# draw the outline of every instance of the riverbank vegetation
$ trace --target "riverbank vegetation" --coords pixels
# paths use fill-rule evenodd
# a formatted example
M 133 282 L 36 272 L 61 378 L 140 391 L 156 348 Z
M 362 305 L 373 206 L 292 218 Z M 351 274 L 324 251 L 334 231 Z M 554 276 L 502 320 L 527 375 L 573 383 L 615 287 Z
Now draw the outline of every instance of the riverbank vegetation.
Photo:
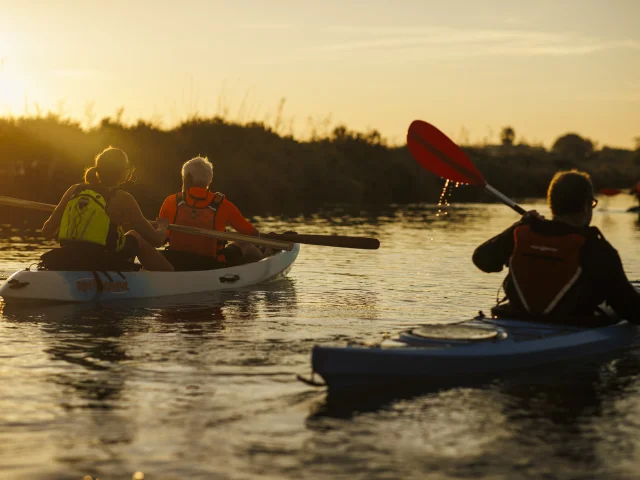
M 339 126 L 322 136 L 315 135 L 304 141 L 278 133 L 278 129 L 263 123 L 237 124 L 218 117 L 202 118 L 195 116 L 168 130 L 144 121 L 128 125 L 121 121 L 121 116 L 103 119 L 92 129 L 83 129 L 77 122 L 52 114 L 0 119 L 0 194 L 55 204 L 70 184 L 80 181 L 85 168 L 91 164 L 95 155 L 108 145 L 118 146 L 126 151 L 136 168 L 136 183 L 125 187 L 137 197 L 146 215 L 154 219 L 163 199 L 181 188 L 180 167 L 183 162 L 197 155 L 207 155 L 214 164 L 215 172 L 213 189 L 226 193 L 246 215 L 291 214 L 309 213 L 334 205 L 349 205 L 354 209 L 371 210 L 383 205 L 438 201 L 444 183 L 414 162 L 405 146 L 392 146 L 376 131 L 358 132 Z M 550 149 L 516 141 L 516 132 L 511 126 L 502 130 L 500 144 L 462 146 L 492 185 L 515 199 L 544 196 L 550 179 L 557 170 L 575 168 L 590 172 L 597 190 L 602 187 L 627 189 L 640 178 L 640 149 L 628 150 L 596 146 L 593 141 L 572 133 L 560 136 Z M 481 189 L 460 187 L 454 194 L 453 201 L 491 201 Z M 16 213 L 8 214 L 3 207 L 0 211 L 0 223 L 15 222 Z M 18 218 L 27 218 L 29 214 L 21 211 Z

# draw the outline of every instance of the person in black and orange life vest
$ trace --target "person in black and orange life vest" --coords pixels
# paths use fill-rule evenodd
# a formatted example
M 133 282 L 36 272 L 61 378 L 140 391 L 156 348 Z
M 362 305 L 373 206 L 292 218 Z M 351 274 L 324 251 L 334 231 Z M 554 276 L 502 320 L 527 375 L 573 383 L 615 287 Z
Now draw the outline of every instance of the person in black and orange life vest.
M 239 233 L 247 235 L 259 235 L 258 230 L 242 216 L 238 208 L 221 193 L 208 191 L 213 178 L 213 166 L 206 157 L 196 157 L 183 164 L 182 171 L 183 186 L 182 192 L 168 196 L 162 205 L 159 216 L 173 224 L 223 231 L 228 224 Z M 222 266 L 232 266 L 257 261 L 264 257 L 263 252 L 254 245 L 242 242 L 227 244 L 223 241 L 212 238 L 179 232 L 169 232 L 169 248 L 164 252 L 166 257 L 174 266 L 176 270 L 198 270 L 218 268 Z
M 640 295 L 628 281 L 618 253 L 596 227 L 589 226 L 597 202 L 594 198 L 591 180 L 588 174 L 573 170 L 556 173 L 548 188 L 547 199 L 552 215 L 552 220 L 546 220 L 534 210 L 526 213 L 523 218 L 500 234 L 476 248 L 473 255 L 473 263 L 484 272 L 500 272 L 505 265 L 510 269 L 503 285 L 511 313 L 521 317 L 555 322 L 595 325 L 612 321 L 606 317 L 597 317 L 598 306 L 604 302 L 611 306 L 617 315 L 634 323 L 640 323 Z

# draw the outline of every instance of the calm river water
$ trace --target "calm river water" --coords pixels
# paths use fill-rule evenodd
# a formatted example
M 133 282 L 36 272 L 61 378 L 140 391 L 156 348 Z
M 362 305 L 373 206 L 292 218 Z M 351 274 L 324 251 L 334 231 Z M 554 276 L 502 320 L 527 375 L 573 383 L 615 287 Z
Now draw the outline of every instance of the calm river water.
M 382 241 L 378 252 L 304 246 L 288 278 L 249 290 L 129 305 L 64 306 L 17 308 L 0 303 L 0 477 L 4 479 L 79 479 L 86 475 L 107 479 L 161 479 L 434 478 L 636 478 L 640 469 L 640 363 L 631 357 L 606 365 L 582 384 L 508 387 L 499 383 L 481 388 L 448 389 L 407 398 L 343 406 L 328 402 L 324 391 L 298 382 L 295 375 L 309 373 L 312 345 L 376 338 L 405 326 L 467 318 L 492 305 L 504 274 L 488 275 L 476 270 L 470 259 L 474 247 L 519 218 L 505 205 L 453 205 L 446 217 L 436 217 L 437 207 L 422 205 L 392 208 L 378 215 L 344 216 L 340 213 L 293 219 L 258 218 L 261 230 L 375 236 Z M 640 279 L 640 228 L 637 215 L 625 213 L 629 198 L 600 203 L 593 221 L 619 251 L 630 279 Z M 35 261 L 46 246 L 29 239 L 0 239 L 0 278 Z

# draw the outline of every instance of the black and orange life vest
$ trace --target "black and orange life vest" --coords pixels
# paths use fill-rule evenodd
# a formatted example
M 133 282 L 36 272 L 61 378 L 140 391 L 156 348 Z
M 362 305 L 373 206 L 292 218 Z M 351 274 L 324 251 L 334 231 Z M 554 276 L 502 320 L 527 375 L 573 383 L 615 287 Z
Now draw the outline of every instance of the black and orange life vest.
M 176 211 L 172 224 L 190 226 L 199 228 L 215 230 L 215 225 L 218 209 L 225 198 L 224 194 L 217 192 L 208 204 L 200 207 L 195 206 L 208 198 L 209 192 L 207 191 L 207 196 L 201 198 L 195 196 L 191 193 L 187 194 L 183 192 L 176 194 Z M 170 238 L 170 249 L 192 253 L 205 256 L 217 257 L 219 252 L 224 246 L 224 242 L 212 238 L 180 232 L 172 231 Z M 189 204 L 189 198 L 193 198 L 193 204 Z
M 554 313 L 555 308 L 581 276 L 582 272 L 580 257 L 586 238 L 579 233 L 569 233 L 562 235 L 544 235 L 537 233 L 526 223 L 515 228 L 514 233 L 515 246 L 509 262 L 511 280 L 520 301 L 527 312 L 534 315 L 548 315 Z

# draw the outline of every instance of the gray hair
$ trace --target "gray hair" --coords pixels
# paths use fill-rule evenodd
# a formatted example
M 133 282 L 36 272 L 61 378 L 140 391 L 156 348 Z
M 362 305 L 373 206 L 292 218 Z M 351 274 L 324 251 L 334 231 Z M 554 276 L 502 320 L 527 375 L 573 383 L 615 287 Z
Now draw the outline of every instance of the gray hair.
M 184 163 L 182 167 L 182 176 L 183 182 L 187 175 L 189 175 L 194 186 L 198 187 L 207 188 L 213 180 L 213 166 L 207 157 L 202 157 L 198 156 Z

